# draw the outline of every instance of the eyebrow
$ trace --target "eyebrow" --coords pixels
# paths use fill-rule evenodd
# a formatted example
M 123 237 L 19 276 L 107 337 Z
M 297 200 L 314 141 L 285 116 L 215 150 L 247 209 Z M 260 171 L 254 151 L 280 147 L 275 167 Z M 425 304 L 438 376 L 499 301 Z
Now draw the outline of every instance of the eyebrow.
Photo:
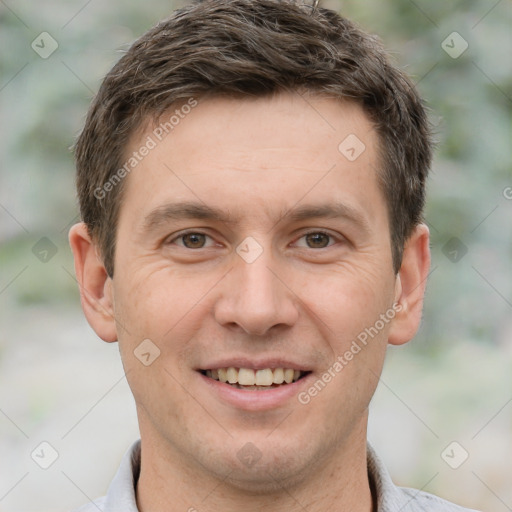
M 342 203 L 326 203 L 328 204 L 316 205 L 305 205 L 294 208 L 284 215 L 282 217 L 296 222 L 313 218 L 344 218 L 355 224 L 361 229 L 367 232 L 370 232 L 370 226 L 368 220 L 360 211 L 353 207 Z
M 234 224 L 237 220 L 230 214 L 217 208 L 200 203 L 186 201 L 181 202 L 166 204 L 158 207 L 151 211 L 145 218 L 143 222 L 143 229 L 146 231 L 151 231 L 156 229 L 162 225 L 171 221 L 191 219 L 214 220 L 229 224 Z
M 240 222 L 240 218 L 227 211 L 198 202 L 185 201 L 183 202 L 171 203 L 160 206 L 151 211 L 143 220 L 143 231 L 151 231 L 155 230 L 171 221 L 194 219 L 217 221 L 231 226 Z M 295 222 L 317 218 L 344 218 L 366 232 L 370 232 L 370 226 L 366 217 L 357 209 L 349 205 L 341 203 L 328 203 L 319 205 L 303 205 L 285 211 L 280 214 L 275 225 L 284 220 Z

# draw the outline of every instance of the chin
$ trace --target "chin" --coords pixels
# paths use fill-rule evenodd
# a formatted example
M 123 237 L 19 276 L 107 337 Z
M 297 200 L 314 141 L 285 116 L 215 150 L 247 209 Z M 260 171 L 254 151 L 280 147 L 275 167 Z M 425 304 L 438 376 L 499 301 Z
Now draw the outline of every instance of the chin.
M 226 484 L 243 492 L 256 495 L 282 493 L 283 487 L 287 488 L 299 485 L 311 477 L 312 466 L 309 455 L 303 452 L 298 446 L 277 447 L 268 445 L 260 451 L 253 445 L 249 443 L 235 453 L 234 459 L 231 454 L 226 454 L 224 471 L 221 470 Z M 220 469 L 217 458 L 215 462 L 216 473 Z
M 298 485 L 306 479 L 306 475 L 301 477 L 301 472 L 300 468 L 294 468 L 284 462 L 282 464 L 274 462 L 260 466 L 257 468 L 243 468 L 237 467 L 225 480 L 226 484 L 247 494 L 262 495 L 270 495 L 274 493 L 282 493 L 283 488 L 289 488 Z

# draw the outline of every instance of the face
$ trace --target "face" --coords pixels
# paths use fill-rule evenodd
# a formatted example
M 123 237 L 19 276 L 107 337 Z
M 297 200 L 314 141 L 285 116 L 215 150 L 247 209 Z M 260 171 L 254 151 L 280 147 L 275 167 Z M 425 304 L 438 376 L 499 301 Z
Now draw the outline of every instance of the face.
M 393 273 L 386 201 L 377 183 L 377 135 L 361 109 L 353 103 L 281 93 L 273 98 L 243 99 L 214 98 L 202 101 L 175 126 L 171 134 L 158 141 L 152 126 L 131 141 L 128 157 L 151 137 L 156 143 L 127 178 L 118 226 L 114 279 L 110 282 L 116 331 L 127 377 L 136 401 L 142 437 L 192 474 L 202 473 L 230 481 L 245 489 L 265 489 L 277 479 L 298 482 L 331 465 L 341 451 L 366 441 L 367 408 L 380 375 L 387 342 L 396 319 L 393 305 L 400 295 L 399 279 Z

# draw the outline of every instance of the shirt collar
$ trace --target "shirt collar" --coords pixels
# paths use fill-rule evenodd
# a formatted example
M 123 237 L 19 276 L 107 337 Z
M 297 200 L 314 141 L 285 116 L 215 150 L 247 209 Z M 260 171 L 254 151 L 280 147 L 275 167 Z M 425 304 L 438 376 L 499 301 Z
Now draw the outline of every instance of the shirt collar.
M 389 473 L 383 463 L 369 443 L 367 443 L 367 460 L 368 474 L 371 487 L 375 497 L 377 506 L 376 512 L 394 512 L 398 510 L 404 512 L 408 509 L 405 508 L 410 501 L 393 482 Z
M 139 438 L 124 455 L 118 470 L 108 489 L 105 504 L 105 512 L 139 512 L 136 502 L 136 495 L 135 491 L 140 472 L 141 452 L 141 442 Z

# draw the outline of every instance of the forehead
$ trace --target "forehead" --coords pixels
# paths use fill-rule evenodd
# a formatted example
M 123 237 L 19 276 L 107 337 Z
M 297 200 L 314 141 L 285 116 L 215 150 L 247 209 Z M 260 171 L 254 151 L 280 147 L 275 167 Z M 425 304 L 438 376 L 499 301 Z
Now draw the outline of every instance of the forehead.
M 309 158 L 313 157 L 312 150 L 321 145 L 335 158 L 344 153 L 348 160 L 357 156 L 361 150 L 370 147 L 370 157 L 377 139 L 373 126 L 361 107 L 356 102 L 305 92 L 282 92 L 271 95 L 256 97 L 242 97 L 210 96 L 178 103 L 172 107 L 153 123 L 145 125 L 138 135 L 150 134 L 158 144 L 163 139 L 172 144 L 172 139 L 178 139 L 183 149 L 180 156 L 193 159 L 200 154 L 190 149 L 214 147 L 219 155 L 221 149 L 236 150 L 292 148 L 299 161 L 302 153 L 307 153 Z M 358 151 L 354 156 L 344 151 L 355 145 Z M 339 144 L 350 135 L 348 143 L 339 148 Z M 195 140 L 189 137 L 195 133 L 199 138 Z
M 366 115 L 356 103 L 311 95 L 282 93 L 273 96 L 243 99 L 220 97 L 193 100 L 171 108 L 154 123 L 149 123 L 132 138 L 125 154 L 126 162 L 146 146 L 150 148 L 137 163 L 137 168 L 129 174 L 124 204 L 136 202 L 139 209 L 155 208 L 173 198 L 180 200 L 195 199 L 214 206 L 233 210 L 238 216 L 250 204 L 256 204 L 267 213 L 275 206 L 279 211 L 306 196 L 313 201 L 330 196 L 330 201 L 347 200 L 357 192 L 359 205 L 373 209 L 378 189 L 377 172 L 378 164 L 377 135 Z

